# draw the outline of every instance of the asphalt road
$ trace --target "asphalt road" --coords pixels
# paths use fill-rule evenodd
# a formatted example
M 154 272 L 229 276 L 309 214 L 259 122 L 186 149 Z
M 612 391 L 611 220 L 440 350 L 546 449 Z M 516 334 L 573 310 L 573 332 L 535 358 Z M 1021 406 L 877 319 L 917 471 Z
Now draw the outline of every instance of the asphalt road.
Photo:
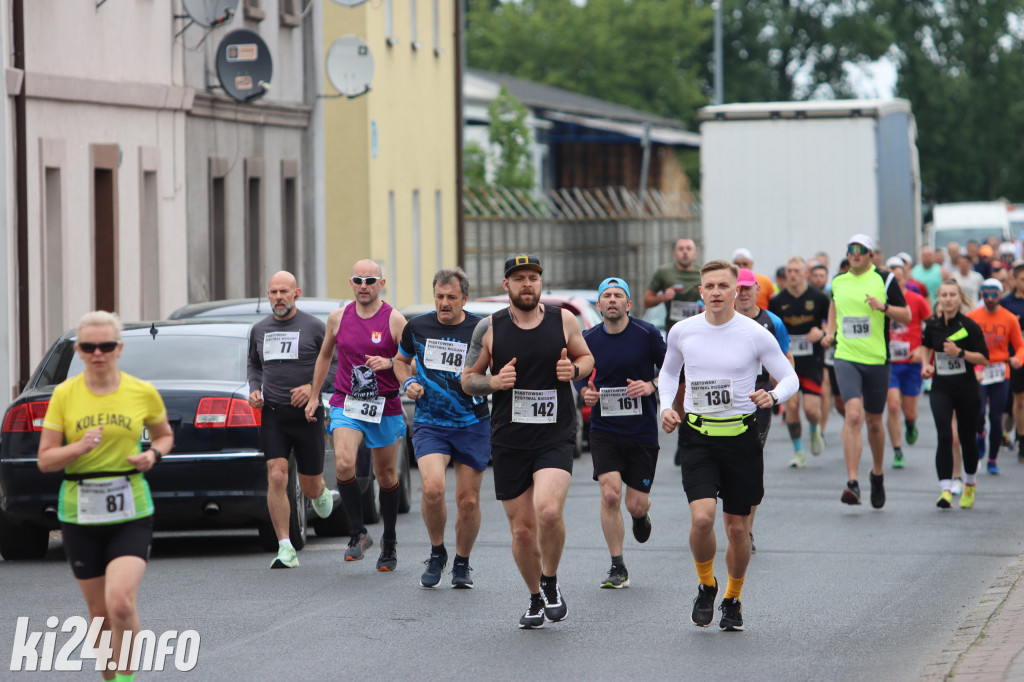
M 566 508 L 567 542 L 559 577 L 570 610 L 567 621 L 524 632 L 516 627 L 529 598 L 512 560 L 507 525 L 488 472 L 482 493 L 484 524 L 471 560 L 476 590 L 451 590 L 446 575 L 439 590 L 422 589 L 417 581 L 430 548 L 417 507 L 399 519 L 398 571 L 375 573 L 376 546 L 364 562 L 343 563 L 344 540 L 311 538 L 298 569 L 270 571 L 271 555 L 260 552 L 254 535 L 160 536 L 139 597 L 143 627 L 156 632 L 194 630 L 202 636 L 196 668 L 188 673 L 174 671 L 171 656 L 163 673 L 142 673 L 139 678 L 226 680 L 319 679 L 512 679 L 517 678 L 761 680 L 913 680 L 955 634 L 961 621 L 1008 564 L 1024 551 L 1024 496 L 1019 493 L 1024 472 L 1014 453 L 1004 453 L 1003 476 L 980 475 L 977 506 L 969 511 L 935 509 L 934 431 L 924 398 L 919 443 L 906 449 L 909 468 L 894 472 L 887 452 L 887 504 L 881 512 L 839 503 L 845 479 L 836 414 L 828 425 L 826 452 L 800 471 L 785 468 L 792 454 L 785 428 L 775 421 L 766 451 L 766 496 L 755 525 L 756 548 L 743 592 L 745 632 L 723 633 L 694 626 L 688 620 L 697 582 L 687 543 L 689 519 L 678 468 L 672 465 L 675 437 L 662 437 L 662 456 L 653 492 L 654 533 L 646 545 L 637 545 L 627 530 L 625 557 L 633 586 L 617 591 L 597 588 L 610 563 L 598 520 L 598 491 L 587 455 L 578 460 Z M 17 616 L 30 616 L 31 630 L 43 630 L 46 617 L 85 615 L 84 605 L 55 536 L 46 561 L 0 563 L 0 679 L 7 679 Z M 725 586 L 724 537 L 719 518 L 716 575 Z M 36 673 L 31 679 L 95 678 L 96 673 Z M 866 494 L 868 456 L 860 468 Z M 448 553 L 454 556 L 454 537 L 449 530 Z M 58 634 L 57 650 L 69 635 Z

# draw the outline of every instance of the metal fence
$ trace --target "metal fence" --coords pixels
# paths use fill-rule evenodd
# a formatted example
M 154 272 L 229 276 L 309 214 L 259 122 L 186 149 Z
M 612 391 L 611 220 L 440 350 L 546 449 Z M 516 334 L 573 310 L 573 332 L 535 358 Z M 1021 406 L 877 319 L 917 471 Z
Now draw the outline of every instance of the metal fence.
M 637 314 L 641 313 L 642 293 L 655 269 L 662 264 L 671 261 L 674 244 L 679 238 L 690 237 L 701 247 L 700 214 L 696 205 L 673 201 L 654 189 L 640 195 L 624 188 L 584 189 L 563 189 L 540 193 L 491 188 L 483 191 L 467 190 L 463 196 L 465 269 L 471 280 L 471 297 L 502 293 L 503 266 L 506 259 L 518 253 L 532 253 L 540 258 L 544 268 L 545 289 L 595 289 L 602 279 L 611 276 L 623 277 L 630 284 Z

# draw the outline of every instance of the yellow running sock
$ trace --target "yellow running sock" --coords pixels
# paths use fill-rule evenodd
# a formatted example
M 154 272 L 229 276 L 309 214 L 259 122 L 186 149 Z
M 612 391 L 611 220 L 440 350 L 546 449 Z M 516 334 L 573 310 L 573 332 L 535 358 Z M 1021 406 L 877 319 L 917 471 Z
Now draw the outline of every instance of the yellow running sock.
M 745 578 L 746 577 L 736 578 L 730 575 L 729 574 L 726 591 L 724 595 L 725 599 L 733 598 L 739 600 Z
M 700 584 L 711 586 L 715 586 L 716 583 L 713 572 L 713 564 L 714 560 L 713 558 L 705 562 L 695 561 L 696 569 Z

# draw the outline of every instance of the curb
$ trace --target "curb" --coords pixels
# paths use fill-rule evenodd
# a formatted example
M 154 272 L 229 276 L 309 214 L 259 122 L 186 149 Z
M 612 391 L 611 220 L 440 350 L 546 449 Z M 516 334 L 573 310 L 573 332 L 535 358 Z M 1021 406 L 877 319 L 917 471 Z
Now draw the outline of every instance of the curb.
M 957 680 L 1005 680 L 1012 672 L 1014 679 L 1024 679 L 1024 656 L 1017 657 L 1024 649 L 1024 560 L 1023 554 L 1010 564 L 988 589 L 977 606 L 960 623 L 957 632 L 943 650 L 926 665 L 918 682 L 937 682 L 951 679 L 955 676 Z

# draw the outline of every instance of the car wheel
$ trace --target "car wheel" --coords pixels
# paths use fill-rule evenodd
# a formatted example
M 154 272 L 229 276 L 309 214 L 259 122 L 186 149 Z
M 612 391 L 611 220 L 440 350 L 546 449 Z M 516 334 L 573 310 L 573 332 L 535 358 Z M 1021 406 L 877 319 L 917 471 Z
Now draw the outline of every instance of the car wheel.
M 401 513 L 408 513 L 412 505 L 411 478 L 411 471 L 407 452 L 405 448 L 404 439 L 399 441 L 397 457 L 397 470 L 399 482 L 399 504 L 398 511 Z
M 289 533 L 291 542 L 296 551 L 303 549 L 306 543 L 307 535 L 307 505 L 305 496 L 302 491 L 295 458 L 292 456 L 289 465 L 288 496 L 290 509 L 289 522 Z
M 6 560 L 36 560 L 44 558 L 48 549 L 49 533 L 46 529 L 36 527 L 29 524 L 18 524 L 8 519 L 0 512 L 0 554 Z
M 279 543 L 272 523 L 268 520 L 261 521 L 257 527 L 259 535 L 259 540 L 261 547 L 264 551 L 276 553 L 278 551 Z
M 374 524 L 379 522 L 381 518 L 379 502 L 379 487 L 375 475 L 371 471 L 366 486 L 362 493 L 363 519 L 364 524 Z

